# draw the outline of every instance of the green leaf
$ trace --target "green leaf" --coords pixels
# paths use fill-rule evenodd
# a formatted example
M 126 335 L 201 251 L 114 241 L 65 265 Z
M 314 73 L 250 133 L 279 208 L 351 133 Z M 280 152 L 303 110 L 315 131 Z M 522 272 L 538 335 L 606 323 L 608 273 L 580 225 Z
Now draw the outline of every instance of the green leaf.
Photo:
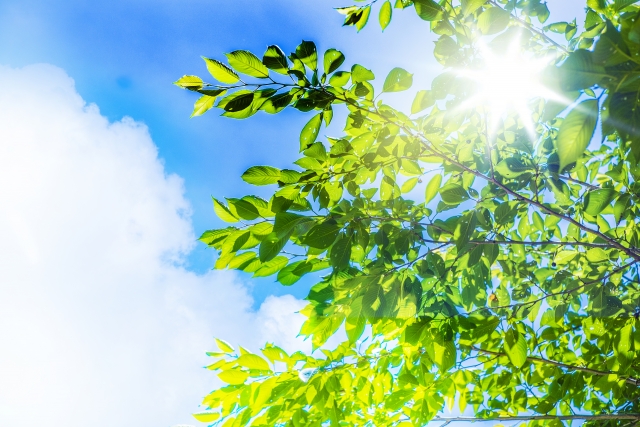
M 464 17 L 468 16 L 473 13 L 487 2 L 487 0 L 461 0 L 462 8 L 462 13 Z
M 331 264 L 335 270 L 341 270 L 345 268 L 349 265 L 349 261 L 351 257 L 352 243 L 352 239 L 351 235 L 342 234 L 331 248 L 330 258 Z
M 503 31 L 508 26 L 510 19 L 510 13 L 499 7 L 492 7 L 482 12 L 478 17 L 477 26 L 482 33 L 486 35 L 494 34 Z
M 173 83 L 175 85 L 182 88 L 194 91 L 197 90 L 202 89 L 204 83 L 200 77 L 189 75 L 185 75 Z
M 355 343 L 361 336 L 364 331 L 366 320 L 363 311 L 363 297 L 359 296 L 354 299 L 349 306 L 350 310 L 346 318 L 345 328 L 348 339 L 351 344 Z
M 317 56 L 316 45 L 311 41 L 303 41 L 296 49 L 296 55 L 307 67 L 313 71 L 317 69 Z
M 330 77 L 329 82 L 330 85 L 336 87 L 342 87 L 346 85 L 348 83 L 352 73 L 343 71 L 339 71 L 337 72 L 336 72 Z
M 335 221 L 328 220 L 311 228 L 304 238 L 304 243 L 313 248 L 322 249 L 326 249 L 332 245 L 336 238 L 341 228 Z
M 214 205 L 214 211 L 219 218 L 224 221 L 232 223 L 234 222 L 238 222 L 239 218 L 232 214 L 228 208 L 222 203 L 216 199 L 212 197 Z
M 510 328 L 507 332 L 505 338 L 505 351 L 510 361 L 515 367 L 520 368 L 527 362 L 527 343 L 525 338 L 514 328 Z
M 596 64 L 593 59 L 593 52 L 582 49 L 580 49 L 571 53 L 558 69 L 560 74 L 561 86 L 563 90 L 570 91 L 580 90 L 591 87 L 603 80 L 606 76 L 606 69 L 600 64 Z
M 432 0 L 414 0 L 414 5 L 416 12 L 420 18 L 426 21 L 434 21 L 440 18 L 442 11 L 442 7 Z
M 257 355 L 248 353 L 249 354 L 244 354 L 239 357 L 235 362 L 239 365 L 251 369 L 255 369 L 263 371 L 269 371 L 270 369 L 269 364 L 261 357 Z
M 600 248 L 590 248 L 586 253 L 586 257 L 589 262 L 593 263 L 597 263 L 605 261 L 609 259 L 607 252 Z
M 285 267 L 278 273 L 277 279 L 282 285 L 289 286 L 295 283 L 305 274 L 311 271 L 312 267 L 311 263 L 304 261 L 300 261 L 290 264 Z
M 412 104 L 411 111 L 412 114 L 415 114 L 428 108 L 435 104 L 435 99 L 432 92 L 429 90 L 421 90 L 417 92 L 417 93 Z
M 254 273 L 253 277 L 264 277 L 269 276 L 276 273 L 286 266 L 288 262 L 288 258 L 284 256 L 277 256 L 270 260 L 259 267 Z
M 458 205 L 464 201 L 469 199 L 469 194 L 463 187 L 458 184 L 450 183 L 440 188 L 439 192 L 443 202 L 450 205 Z
M 213 96 L 204 95 L 196 101 L 194 105 L 194 109 L 191 115 L 193 117 L 199 116 L 203 114 L 214 106 L 217 97 Z
M 338 50 L 334 49 L 329 49 L 325 52 L 323 61 L 324 63 L 324 73 L 329 74 L 337 70 L 341 66 L 345 59 L 344 54 Z
M 215 339 L 216 343 L 219 349 L 223 352 L 229 354 L 233 353 L 235 351 L 233 347 L 230 344 L 223 340 L 216 338 Z
M 263 57 L 262 63 L 268 68 L 280 74 L 288 75 L 288 62 L 286 57 L 283 51 L 276 45 L 270 45 L 267 49 Z
M 384 176 L 381 183 L 380 190 L 380 198 L 383 200 L 392 200 L 397 198 L 401 195 L 401 191 L 399 187 L 393 179 L 388 176 Z
M 268 166 L 253 166 L 243 173 L 242 178 L 247 183 L 258 186 L 265 185 L 274 184 L 278 182 L 281 176 L 281 170 Z
M 533 167 L 524 165 L 520 160 L 516 158 L 511 157 L 505 159 L 500 162 L 495 166 L 495 170 L 499 173 L 504 177 L 509 179 L 516 178 L 529 171 L 533 170 Z
M 229 209 L 234 215 L 246 220 L 253 220 L 259 217 L 260 214 L 256 206 L 245 200 L 237 199 L 226 199 L 229 205 Z
M 582 155 L 589 144 L 596 128 L 598 113 L 598 100 L 587 100 L 582 102 L 572 109 L 562 123 L 560 127 L 556 141 L 556 147 L 560 163 L 559 170 L 561 171 L 567 166 L 577 161 Z
M 369 81 L 375 79 L 375 77 L 372 71 L 358 64 L 352 65 L 351 74 L 351 79 L 354 84 L 360 82 Z
M 238 385 L 242 384 L 246 381 L 249 376 L 249 374 L 238 369 L 229 369 L 218 374 L 218 378 L 224 382 L 233 385 Z
M 256 256 L 255 252 L 248 251 L 250 252 L 244 252 L 236 256 L 231 260 L 227 266 L 227 268 L 232 269 L 238 269 L 243 270 L 249 266 L 255 259 L 256 261 Z
M 604 188 L 606 189 L 601 189 L 590 191 L 586 194 L 583 204 L 584 212 L 590 215 L 594 216 L 602 213 L 602 212 L 610 203 L 613 199 L 616 193 L 614 189 L 608 188 Z
M 615 216 L 616 224 L 620 222 L 624 215 L 629 213 L 628 210 L 631 206 L 631 198 L 630 194 L 622 194 L 616 201 L 613 208 L 614 218 Z
M 433 344 L 433 358 L 434 362 L 438 365 L 440 372 L 445 372 L 454 366 L 457 360 L 457 350 L 453 341 L 445 340 L 434 340 L 432 346 Z
M 226 54 L 230 65 L 232 67 L 239 72 L 257 78 L 269 78 L 269 73 L 268 68 L 251 52 L 243 50 L 238 50 Z
M 389 24 L 391 20 L 392 16 L 392 6 L 389 0 L 386 0 L 381 7 L 379 11 L 379 22 L 382 30 L 384 31 Z
M 291 233 L 295 226 L 305 221 L 310 221 L 313 219 L 304 216 L 289 212 L 278 212 L 275 217 L 275 221 L 273 231 L 281 237 Z
M 288 238 L 279 238 L 275 232 L 272 232 L 264 238 L 260 244 L 259 251 L 259 258 L 261 262 L 265 263 L 275 258 L 280 252 L 284 247 L 288 240 Z
M 204 57 L 205 62 L 208 70 L 213 77 L 217 80 L 222 83 L 228 84 L 232 84 L 236 83 L 240 80 L 237 74 L 230 68 L 224 64 L 216 60 Z
M 442 180 L 442 175 L 437 174 L 430 180 L 426 187 L 425 192 L 425 204 L 427 204 L 434 199 L 439 192 Z
M 359 14 L 360 12 L 360 16 L 355 23 L 356 28 L 358 32 L 364 28 L 364 27 L 368 21 L 371 10 L 371 6 L 366 6 L 362 8 L 361 8 Z
M 383 92 L 396 92 L 405 90 L 411 87 L 413 80 L 413 74 L 408 73 L 407 71 L 401 68 L 395 67 L 397 68 L 392 69 L 386 78 L 383 87 Z
M 415 187 L 418 182 L 419 178 L 415 177 L 409 179 L 403 183 L 401 187 L 401 191 L 403 194 L 406 193 L 410 192 Z
M 638 2 L 640 0 L 614 0 L 613 5 L 613 7 L 615 11 L 619 11 L 629 6 Z
M 606 7 L 606 1 L 604 0 L 587 0 L 587 6 L 594 10 L 598 12 L 603 12 Z
M 220 101 L 217 108 L 221 108 L 225 110 L 224 114 L 231 113 L 235 113 L 243 111 L 251 113 L 251 106 L 254 100 L 255 93 L 247 90 L 239 90 L 227 96 Z
M 319 113 L 311 118 L 303 128 L 300 134 L 300 152 L 304 151 L 309 147 L 315 142 L 319 132 L 322 121 L 322 113 Z
M 475 230 L 477 224 L 477 220 L 475 212 L 471 211 L 469 214 L 464 216 L 463 220 L 459 221 L 459 222 L 454 233 L 454 239 L 456 242 L 456 246 L 459 250 L 468 243 L 472 236 Z
M 197 421 L 204 422 L 211 422 L 215 421 L 220 418 L 221 414 L 216 412 L 203 412 L 201 413 L 197 413 L 193 414 L 193 416 Z
M 281 111 L 288 106 L 294 100 L 294 96 L 297 90 L 298 89 L 292 89 L 292 90 L 275 95 L 268 99 L 262 104 L 260 108 L 264 111 L 270 114 L 275 114 Z

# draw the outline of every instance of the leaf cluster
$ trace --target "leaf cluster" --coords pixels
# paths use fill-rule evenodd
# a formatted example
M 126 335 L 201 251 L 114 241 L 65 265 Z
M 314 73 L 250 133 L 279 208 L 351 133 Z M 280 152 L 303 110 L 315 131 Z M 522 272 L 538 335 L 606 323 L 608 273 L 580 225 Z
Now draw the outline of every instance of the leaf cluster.
M 321 57 L 314 42 L 304 41 L 288 56 L 278 46 L 270 46 L 261 58 L 245 50 L 227 53 L 228 63 L 204 58 L 214 83 L 186 75 L 175 84 L 200 94 L 193 116 L 217 107 L 227 116 L 241 120 L 261 111 L 273 114 L 290 107 L 311 115 L 300 134 L 300 157 L 290 169 L 254 165 L 241 176 L 250 185 L 274 187 L 269 200 L 253 196 L 213 200 L 215 213 L 230 226 L 207 231 L 199 239 L 219 253 L 214 268 L 231 268 L 258 276 L 270 276 L 289 287 L 311 272 L 320 278 L 310 291 L 301 334 L 313 341 L 314 354 L 291 354 L 267 344 L 261 357 L 220 342 L 212 368 L 227 385 L 204 398 L 209 411 L 195 418 L 225 426 L 314 426 L 329 425 L 422 426 L 434 420 L 452 422 L 441 417 L 446 406 L 473 411 L 475 419 L 528 422 L 528 426 L 558 425 L 578 419 L 599 426 L 635 425 L 640 422 L 639 391 L 640 311 L 640 208 L 640 8 L 631 1 L 589 0 L 585 25 L 557 21 L 539 29 L 532 22 L 546 23 L 550 12 L 543 1 L 401 0 L 381 3 L 379 14 L 382 30 L 392 22 L 392 10 L 413 10 L 439 36 L 433 54 L 444 70 L 428 87 L 416 90 L 410 113 L 383 103 L 382 94 L 412 89 L 413 74 L 394 67 L 379 86 L 372 71 L 358 64 L 342 69 L 347 59 L 338 49 L 327 49 Z M 546 85 L 564 100 L 537 98 L 529 102 L 533 131 L 515 111 L 504 114 L 496 130 L 489 129 L 486 107 L 472 102 L 476 87 L 456 70 L 473 68 L 481 58 L 480 42 L 500 52 L 516 37 L 531 56 L 556 55 L 545 75 Z M 339 8 L 347 24 L 362 30 L 375 3 Z M 342 135 L 322 138 L 320 130 L 332 121 L 334 107 L 347 111 Z M 343 327 L 349 340 L 330 351 L 324 344 Z M 564 34 L 567 44 L 559 44 L 548 32 Z

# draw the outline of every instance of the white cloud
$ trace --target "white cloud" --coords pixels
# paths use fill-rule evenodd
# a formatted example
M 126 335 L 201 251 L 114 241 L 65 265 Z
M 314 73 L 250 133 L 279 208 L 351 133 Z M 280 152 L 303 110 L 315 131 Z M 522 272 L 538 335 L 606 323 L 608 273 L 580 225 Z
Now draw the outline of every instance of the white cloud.
M 190 417 L 203 395 L 214 387 L 214 376 L 201 368 L 207 362 L 204 352 L 213 349 L 213 335 L 255 349 L 265 341 L 274 341 L 291 350 L 302 345 L 295 337 L 299 329 L 302 302 L 290 296 L 268 298 L 257 312 L 251 309 L 253 301 L 246 286 L 231 272 L 212 272 L 201 277 L 179 266 L 195 241 L 180 177 L 166 174 L 145 126 L 128 119 L 109 124 L 94 105 L 86 105 L 63 70 L 45 64 L 18 69 L 0 67 L 0 275 L 0 425 L 9 427 L 142 426 L 168 426 L 180 423 L 195 424 Z

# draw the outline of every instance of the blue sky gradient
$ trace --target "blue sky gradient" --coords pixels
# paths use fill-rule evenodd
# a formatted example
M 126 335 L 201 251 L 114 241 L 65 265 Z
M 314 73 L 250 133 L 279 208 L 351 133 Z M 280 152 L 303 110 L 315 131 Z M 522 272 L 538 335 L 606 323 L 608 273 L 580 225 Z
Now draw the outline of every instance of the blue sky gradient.
M 78 92 L 89 102 L 96 103 L 103 114 L 111 120 L 117 120 L 126 115 L 146 124 L 169 173 L 176 173 L 185 179 L 186 195 L 193 207 L 193 222 L 196 233 L 223 225 L 212 212 L 210 197 L 235 197 L 252 193 L 268 197 L 270 189 L 249 187 L 239 177 L 251 165 L 264 164 L 287 168 L 297 157 L 299 131 L 309 118 L 304 113 L 289 109 L 275 116 L 260 114 L 242 121 L 220 117 L 217 109 L 193 120 L 189 117 L 196 96 L 170 84 L 184 74 L 208 75 L 200 56 L 224 58 L 223 53 L 238 49 L 250 50 L 261 56 L 268 44 L 278 44 L 286 51 L 292 51 L 302 39 L 316 41 L 321 52 L 333 46 L 346 53 L 345 67 L 357 62 L 375 70 L 379 83 L 393 66 L 401 66 L 416 74 L 416 87 L 428 87 L 428 82 L 440 69 L 431 56 L 434 36 L 428 32 L 428 26 L 411 11 L 399 12 L 383 35 L 375 17 L 359 35 L 353 27 L 341 27 L 342 17 L 332 9 L 343 2 L 246 1 L 191 1 L 178 3 L 170 1 L 94 2 L 75 1 L 53 2 L 28 0 L 0 3 L 0 63 L 16 67 L 43 62 L 59 66 L 75 79 Z M 290 293 L 299 297 L 306 296 L 308 283 L 286 288 L 274 283 L 272 278 L 258 279 L 253 293 L 258 305 L 267 295 Z M 201 244 L 189 256 L 190 269 L 201 273 L 211 268 L 213 253 Z M 338 113 L 332 131 L 338 134 L 340 122 Z M 398 97 L 406 103 L 412 100 Z

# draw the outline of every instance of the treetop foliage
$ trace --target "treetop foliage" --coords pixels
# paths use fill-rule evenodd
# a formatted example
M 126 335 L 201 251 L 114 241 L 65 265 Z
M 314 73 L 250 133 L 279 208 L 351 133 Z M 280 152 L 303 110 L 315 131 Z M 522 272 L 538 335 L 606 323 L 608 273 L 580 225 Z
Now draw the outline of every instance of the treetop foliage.
M 421 426 L 480 419 L 527 422 L 528 426 L 561 426 L 576 420 L 590 426 L 640 425 L 640 323 L 640 226 L 640 7 L 631 0 L 587 0 L 586 22 L 547 22 L 551 12 L 541 0 L 378 0 L 337 9 L 344 17 L 344 25 L 362 29 L 376 13 L 381 29 L 393 24 L 394 13 L 416 13 L 438 37 L 433 54 L 444 70 L 427 88 L 417 88 L 410 111 L 402 112 L 384 103 L 384 93 L 413 90 L 413 74 L 396 67 L 382 80 L 364 65 L 350 63 L 338 49 L 319 50 L 314 42 L 304 41 L 288 55 L 278 46 L 269 46 L 262 56 L 242 50 L 226 53 L 226 61 L 204 57 L 212 81 L 184 75 L 175 85 L 199 93 L 192 117 L 217 107 L 224 116 L 242 120 L 260 112 L 275 114 L 290 106 L 310 116 L 299 138 L 301 156 L 289 170 L 254 165 L 241 176 L 248 184 L 274 188 L 269 200 L 253 196 L 213 200 L 215 213 L 230 226 L 204 232 L 200 240 L 218 252 L 214 268 L 239 270 L 257 277 L 273 275 L 284 287 L 293 285 L 308 273 L 322 278 L 310 290 L 301 334 L 310 338 L 317 352 L 290 354 L 268 343 L 259 355 L 220 341 L 210 366 L 226 384 L 203 399 L 208 411 L 195 415 L 198 420 L 221 426 Z M 516 44 L 524 60 L 547 60 L 539 82 L 547 89 L 526 101 L 527 109 L 494 110 L 483 97 L 483 60 L 506 54 Z M 342 135 L 324 137 L 321 131 L 332 122 L 334 107 L 347 112 Z M 323 345 L 342 327 L 348 339 L 332 350 Z

